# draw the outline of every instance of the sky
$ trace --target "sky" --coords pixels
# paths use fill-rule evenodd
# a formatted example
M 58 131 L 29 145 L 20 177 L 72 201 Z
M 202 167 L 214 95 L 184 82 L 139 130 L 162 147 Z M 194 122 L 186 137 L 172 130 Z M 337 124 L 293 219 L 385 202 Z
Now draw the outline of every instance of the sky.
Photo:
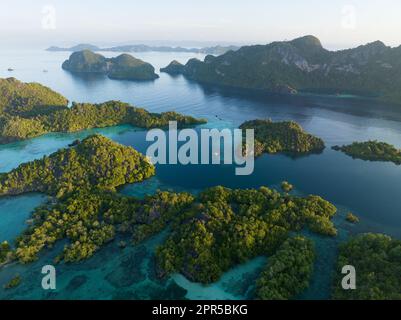
M 348 48 L 376 40 L 380 40 L 391 46 L 399 46 L 401 42 L 401 0 L 333 0 L 329 1 L 317 0 L 176 0 L 59 0 L 0 0 L 0 43 L 4 45 L 70 45 L 86 42 L 102 45 L 123 44 L 156 41 L 155 43 L 170 42 L 179 44 L 183 41 L 245 44 L 258 43 L 263 44 L 281 40 L 289 40 L 300 36 L 312 34 L 318 37 L 326 48 L 333 49 Z

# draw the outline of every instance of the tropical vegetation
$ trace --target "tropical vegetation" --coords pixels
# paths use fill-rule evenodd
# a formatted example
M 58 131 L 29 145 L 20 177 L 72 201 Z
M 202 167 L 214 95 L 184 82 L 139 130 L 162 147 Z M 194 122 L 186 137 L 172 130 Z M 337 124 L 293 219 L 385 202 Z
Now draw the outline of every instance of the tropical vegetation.
M 254 152 L 256 157 L 264 153 L 268 153 L 272 154 L 277 153 L 285 153 L 293 155 L 299 155 L 311 153 L 318 153 L 323 151 L 325 147 L 323 140 L 308 133 L 298 124 L 292 121 L 276 122 L 268 119 L 266 120 L 259 120 L 245 121 L 239 128 L 244 130 L 249 129 L 254 129 L 254 135 L 255 139 L 254 144 Z
M 308 287 L 312 275 L 315 258 L 314 246 L 312 241 L 303 237 L 294 237 L 285 241 L 273 256 L 269 257 L 267 265 L 259 277 L 256 283 L 256 298 L 264 300 L 287 300 L 295 297 Z
M 7 143 L 34 137 L 51 132 L 74 132 L 87 129 L 105 127 L 123 124 L 128 124 L 143 128 L 167 127 L 170 121 L 177 121 L 179 127 L 189 126 L 207 122 L 203 119 L 198 119 L 173 112 L 165 112 L 160 114 L 150 113 L 143 109 L 134 107 L 120 101 L 111 101 L 99 104 L 75 103 L 68 109 L 66 99 L 57 93 L 38 84 L 26 84 L 14 79 L 0 79 L 0 90 L 3 94 L 0 99 L 0 143 Z
M 372 141 L 368 141 L 366 142 L 355 142 L 349 145 L 341 146 L 334 146 L 333 149 L 337 151 L 341 151 L 350 156 L 354 158 L 359 159 L 371 161 L 375 161 L 392 162 L 397 165 L 401 165 L 401 150 L 394 147 L 394 146 L 384 142 Z
M 341 245 L 337 265 L 336 280 L 333 289 L 333 299 L 360 300 L 401 300 L 401 241 L 382 234 L 361 234 Z M 341 278 L 345 276 L 341 272 L 343 267 L 349 265 L 354 266 L 356 273 L 356 290 L 344 290 L 341 285 Z
M 0 195 L 15 195 L 28 192 L 42 192 L 60 197 L 77 189 L 85 189 L 96 188 L 113 191 L 117 187 L 129 183 L 139 182 L 150 177 L 155 174 L 155 168 L 144 156 L 132 148 L 120 145 L 100 135 L 93 135 L 69 148 L 60 150 L 39 160 L 26 163 L 11 171 L 0 175 Z
M 155 72 L 154 67 L 150 64 L 134 57 L 128 54 L 122 54 L 114 58 L 106 58 L 101 55 L 88 50 L 73 52 L 67 61 L 62 64 L 62 68 L 71 72 L 78 73 L 102 73 L 107 74 L 109 78 L 113 79 L 130 80 L 153 80 L 159 77 Z
M 319 39 L 313 36 L 306 36 L 289 41 L 275 42 L 265 45 L 257 45 L 245 46 L 235 51 L 229 51 L 217 57 L 209 55 L 202 61 L 195 58 L 188 61 L 182 72 L 187 78 L 204 83 L 249 89 L 254 89 L 277 93 L 294 94 L 305 91 L 312 92 L 338 94 L 352 94 L 376 97 L 382 100 L 401 104 L 401 46 L 392 48 L 379 41 L 360 46 L 352 49 L 337 51 L 330 51 L 324 48 Z
M 319 234 L 330 236 L 335 236 L 337 232 L 331 220 L 337 210 L 332 204 L 317 196 L 309 196 L 304 198 L 281 194 L 276 191 L 263 187 L 259 189 L 241 190 L 233 190 L 221 187 L 215 187 L 202 192 L 190 208 L 181 217 L 180 221 L 173 226 L 172 233 L 162 246 L 157 251 L 158 271 L 161 276 L 179 271 L 191 280 L 206 283 L 217 281 L 224 272 L 236 265 L 258 256 L 274 254 L 291 233 L 307 228 Z

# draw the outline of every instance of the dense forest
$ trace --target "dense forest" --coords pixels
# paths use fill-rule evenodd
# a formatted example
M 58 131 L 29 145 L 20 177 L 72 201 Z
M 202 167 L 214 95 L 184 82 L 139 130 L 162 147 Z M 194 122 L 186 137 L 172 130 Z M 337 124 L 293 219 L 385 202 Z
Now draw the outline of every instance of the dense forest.
M 0 77 L 0 116 L 8 115 L 9 116 L 32 117 L 43 115 L 66 108 L 68 104 L 68 100 L 61 95 L 44 86 L 37 83 L 24 83 L 13 78 L 1 79 Z
M 333 299 L 380 300 L 384 299 L 401 300 L 401 241 L 382 234 L 362 234 L 341 245 L 338 260 L 335 285 L 333 291 Z M 341 286 L 342 268 L 347 265 L 351 265 L 355 267 L 356 273 L 356 290 L 344 290 Z
M 337 151 L 341 151 L 350 156 L 356 159 L 359 159 L 371 161 L 377 161 L 392 162 L 397 165 L 401 165 L 401 150 L 396 148 L 388 143 L 375 141 L 369 141 L 365 142 L 355 142 L 349 145 L 343 146 L 334 146 L 333 149 Z
M 62 64 L 62 68 L 69 71 L 77 73 L 102 73 L 107 74 L 109 78 L 113 79 L 130 80 L 153 80 L 159 78 L 155 71 L 154 67 L 150 64 L 134 57 L 128 54 L 122 54 L 114 58 L 106 58 L 101 55 L 88 50 L 83 50 L 72 53 L 68 60 L 67 60 Z
M 15 195 L 28 192 L 42 192 L 60 197 L 64 194 L 79 189 L 99 188 L 106 190 L 115 190 L 116 187 L 129 183 L 139 182 L 150 177 L 155 174 L 155 168 L 144 156 L 132 148 L 120 145 L 100 135 L 95 135 L 89 137 L 73 146 L 67 149 L 62 149 L 44 158 L 23 164 L 10 172 L 0 175 L 0 195 Z
M 45 248 L 51 248 L 57 240 L 67 239 L 68 243 L 57 258 L 58 261 L 75 262 L 89 258 L 103 245 L 113 240 L 117 234 L 131 236 L 133 242 L 137 243 L 158 232 L 162 231 L 181 209 L 193 201 L 193 197 L 187 193 L 178 194 L 166 192 L 160 192 L 152 196 L 148 196 L 141 200 L 120 196 L 116 193 L 102 190 L 92 190 L 83 189 L 73 192 L 62 198 L 56 203 L 50 203 L 36 209 L 33 215 L 33 224 L 17 239 L 15 255 L 20 262 L 27 263 L 36 260 L 39 252 Z
M 253 89 L 276 93 L 293 94 L 300 92 L 325 92 L 335 94 L 353 94 L 371 97 L 376 97 L 382 100 L 399 104 L 401 100 L 401 46 L 394 48 L 390 47 L 379 41 L 360 46 L 352 49 L 336 51 L 330 51 L 324 48 L 319 39 L 313 36 L 306 36 L 289 41 L 275 42 L 269 44 L 245 46 L 235 51 L 229 51 L 222 55 L 216 57 L 211 55 L 206 56 L 204 61 L 194 58 L 188 61 L 181 72 L 190 79 L 204 83 L 249 89 Z M 168 68 L 164 71 L 177 71 L 177 68 Z
M 221 187 L 217 187 L 206 190 L 200 194 L 197 200 L 182 218 L 180 223 L 175 225 L 171 234 L 164 244 L 157 251 L 157 257 L 160 275 L 179 272 L 195 282 L 210 283 L 219 279 L 224 272 L 236 265 L 258 256 L 274 254 L 283 242 L 288 238 L 290 233 L 307 228 L 319 234 L 330 236 L 335 236 L 337 232 L 331 220 L 337 210 L 332 204 L 317 196 L 309 196 L 304 198 L 281 194 L 276 191 L 263 187 L 259 189 L 241 190 L 233 190 Z
M 325 147 L 323 140 L 305 132 L 301 126 L 295 122 L 291 121 L 279 122 L 274 122 L 270 120 L 251 120 L 243 123 L 240 127 L 242 129 L 254 129 L 255 139 L 254 148 L 255 156 L 259 156 L 263 153 L 285 153 L 295 155 L 311 153 L 319 153 L 323 151 Z
M 143 109 L 134 107 L 120 101 L 111 101 L 99 104 L 80 103 L 82 104 L 73 103 L 70 109 L 67 105 L 68 101 L 57 93 L 38 84 L 28 84 L 12 79 L 0 79 L 0 90 L 2 94 L 0 98 L 0 143 L 7 143 L 34 137 L 51 132 L 73 132 L 93 128 L 98 128 L 124 124 L 128 124 L 143 128 L 167 127 L 169 121 L 177 121 L 179 127 L 182 127 L 205 123 L 205 119 L 198 119 L 173 112 L 167 112 L 159 114 L 150 113 Z
M 312 275 L 315 257 L 314 246 L 312 241 L 303 237 L 294 237 L 285 241 L 273 256 L 269 257 L 267 265 L 259 277 L 256 283 L 256 298 L 266 300 L 287 300 L 295 297 L 308 287 L 310 279 Z

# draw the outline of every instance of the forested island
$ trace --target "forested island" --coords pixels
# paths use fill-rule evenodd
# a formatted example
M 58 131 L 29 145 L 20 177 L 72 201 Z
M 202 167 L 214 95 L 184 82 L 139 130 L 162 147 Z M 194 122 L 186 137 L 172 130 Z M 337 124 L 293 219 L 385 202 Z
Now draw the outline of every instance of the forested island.
M 280 247 L 289 237 L 291 233 L 307 228 L 319 234 L 327 236 L 335 236 L 337 231 L 331 220 L 337 210 L 332 204 L 317 196 L 309 196 L 305 198 L 290 196 L 262 186 L 260 189 L 234 190 L 221 187 L 215 187 L 202 192 L 194 203 L 173 227 L 172 233 L 162 246 L 157 251 L 157 259 L 159 267 L 159 274 L 164 275 L 177 272 L 181 273 L 194 282 L 211 283 L 218 280 L 224 272 L 237 265 L 256 257 L 265 255 L 270 256 L 275 254 Z M 298 259 L 294 264 L 303 264 L 303 259 Z M 290 272 L 296 272 L 302 268 L 298 265 L 299 269 L 295 268 Z M 309 250 L 301 253 L 309 255 Z M 290 290 L 291 294 L 299 293 Z M 304 286 L 300 284 L 299 289 Z M 287 250 L 285 245 L 283 250 Z
M 368 141 L 366 142 L 355 142 L 349 145 L 341 146 L 335 146 L 331 148 L 337 151 L 341 151 L 350 156 L 356 159 L 359 159 L 371 161 L 375 161 L 392 162 L 397 165 L 401 165 L 401 150 L 394 147 L 394 146 L 384 142 L 372 141 Z
M 311 240 L 303 237 L 295 237 L 287 240 L 282 244 L 274 255 L 270 257 L 266 266 L 256 283 L 256 298 L 264 300 L 287 300 L 293 298 L 304 290 L 309 287 L 309 283 L 314 269 L 315 253 L 314 245 Z
M 150 64 L 134 57 L 128 54 L 122 54 L 114 58 L 106 58 L 101 55 L 88 50 L 84 50 L 82 51 L 74 52 L 62 65 L 62 69 L 75 73 L 97 73 L 106 74 L 110 79 L 129 80 L 140 80 L 138 81 L 153 80 L 160 78 L 155 72 L 154 67 Z
M 89 44 L 79 44 L 74 46 L 66 48 L 59 47 L 55 46 L 50 47 L 45 50 L 55 52 L 66 51 L 75 52 L 85 50 L 89 50 L 97 52 L 160 52 L 176 52 L 204 54 L 209 54 L 218 55 L 226 53 L 228 51 L 232 50 L 234 51 L 240 48 L 237 46 L 226 46 L 220 45 L 208 47 L 198 48 L 186 48 L 182 47 L 162 46 L 152 46 L 140 44 L 134 45 L 124 45 L 111 47 L 101 48 L 97 46 Z
M 66 98 L 48 88 L 36 83 L 24 83 L 12 78 L 7 79 L 0 79 L 0 90 L 2 94 L 0 98 L 0 143 L 7 143 L 35 137 L 51 132 L 74 132 L 92 128 L 100 128 L 124 124 L 128 124 L 142 128 L 163 128 L 168 126 L 169 121 L 177 121 L 179 128 L 203 123 L 207 121 L 186 116 L 173 112 L 167 112 L 159 114 L 148 112 L 144 109 L 134 107 L 120 101 L 111 101 L 99 104 L 80 103 L 82 104 L 73 103 L 71 107 L 67 107 L 68 102 Z
M 0 174 L 0 195 L 15 195 L 30 192 L 41 192 L 60 197 L 77 189 L 86 189 L 95 188 L 114 191 L 116 187 L 130 183 L 139 182 L 152 176 L 155 172 L 154 166 L 141 154 L 132 148 L 120 145 L 100 135 L 96 135 L 86 138 L 81 142 L 77 142 L 69 148 L 60 150 L 39 160 L 22 164 L 11 172 Z
M 254 147 L 255 157 L 265 153 L 273 154 L 278 153 L 284 153 L 296 155 L 315 153 L 321 153 L 325 147 L 323 140 L 304 131 L 300 125 L 293 121 L 275 122 L 268 120 L 253 120 L 244 122 L 240 127 L 241 130 L 254 129 L 255 140 Z
M 378 98 L 384 101 L 400 104 L 401 98 L 401 47 L 392 48 L 379 41 L 360 46 L 352 49 L 337 51 L 330 51 L 325 49 L 317 38 L 313 36 L 305 36 L 291 41 L 275 42 L 265 45 L 259 45 L 245 46 L 235 51 L 229 51 L 217 57 L 209 55 L 203 61 L 193 58 L 182 69 L 182 73 L 190 79 L 204 83 L 240 88 L 261 90 L 269 92 L 289 94 L 295 94 L 299 92 L 308 92 L 338 94 L 352 94 Z M 169 71 L 168 67 L 165 72 Z

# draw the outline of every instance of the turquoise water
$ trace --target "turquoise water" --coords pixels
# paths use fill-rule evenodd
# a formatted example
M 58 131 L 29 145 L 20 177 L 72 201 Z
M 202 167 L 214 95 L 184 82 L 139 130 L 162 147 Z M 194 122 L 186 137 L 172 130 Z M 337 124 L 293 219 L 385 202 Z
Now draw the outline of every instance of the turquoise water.
M 153 82 L 143 83 L 111 80 L 104 77 L 76 77 L 62 70 L 59 66 L 69 53 L 53 53 L 32 50 L 28 51 L 0 51 L 0 77 L 13 76 L 24 81 L 38 81 L 64 94 L 71 101 L 100 102 L 113 99 L 122 100 L 155 112 L 171 110 L 210 119 L 206 127 L 234 128 L 247 119 L 270 118 L 274 120 L 295 120 L 310 132 L 323 138 L 328 148 L 321 154 L 294 159 L 281 155 L 265 155 L 257 159 L 252 176 L 240 177 L 234 174 L 235 167 L 230 165 L 188 166 L 157 166 L 157 176 L 141 184 L 126 186 L 120 189 L 120 193 L 141 197 L 158 189 L 197 192 L 206 187 L 221 185 L 234 188 L 250 188 L 262 186 L 278 187 L 281 181 L 287 180 L 296 186 L 296 193 L 302 195 L 317 194 L 336 204 L 341 209 L 336 221 L 341 236 L 336 239 L 314 237 L 318 254 L 312 286 L 299 298 L 328 298 L 331 275 L 338 243 L 350 234 L 369 231 L 387 233 L 401 239 L 401 167 L 391 163 L 369 162 L 353 159 L 330 149 L 333 145 L 373 139 L 385 141 L 401 147 L 401 109 L 355 98 L 320 96 L 282 97 L 203 86 L 179 77 L 161 74 L 161 78 Z M 136 298 L 196 298 L 200 297 L 242 299 L 250 293 L 249 281 L 264 263 L 263 258 L 256 259 L 227 273 L 219 282 L 207 287 L 192 283 L 177 274 L 162 283 L 152 275 L 152 249 L 163 239 L 161 235 L 138 247 L 119 249 L 116 242 L 109 245 L 88 261 L 73 265 L 59 265 L 58 270 L 58 291 L 50 294 L 40 288 L 40 267 L 51 261 L 62 246 L 45 253 L 38 262 L 27 266 L 12 265 L 0 270 L 0 287 L 13 275 L 21 273 L 24 284 L 18 289 L 6 291 L 0 288 L 0 298 L 40 299 L 45 298 L 89 299 Z M 142 152 L 146 151 L 145 131 L 131 126 L 119 126 L 111 128 L 90 130 L 72 134 L 51 134 L 26 141 L 0 146 L 0 172 L 6 172 L 27 161 L 40 158 L 92 133 L 99 132 L 120 143 L 132 146 Z M 42 195 L 24 195 L 12 198 L 0 198 L 0 240 L 11 240 L 25 228 L 25 222 L 34 208 L 46 199 Z M 145 53 L 136 55 L 160 68 L 175 58 L 185 63 L 193 54 L 155 53 Z M 348 210 L 361 217 L 361 223 L 354 226 L 343 221 Z M 7 67 L 13 67 L 16 72 L 8 73 Z
M 20 234 L 22 233 L 27 226 L 26 222 L 31 215 L 32 209 L 44 203 L 47 197 L 39 194 L 28 194 L 17 197 L 8 197 L 0 198 L 0 242 L 6 241 L 11 242 Z

